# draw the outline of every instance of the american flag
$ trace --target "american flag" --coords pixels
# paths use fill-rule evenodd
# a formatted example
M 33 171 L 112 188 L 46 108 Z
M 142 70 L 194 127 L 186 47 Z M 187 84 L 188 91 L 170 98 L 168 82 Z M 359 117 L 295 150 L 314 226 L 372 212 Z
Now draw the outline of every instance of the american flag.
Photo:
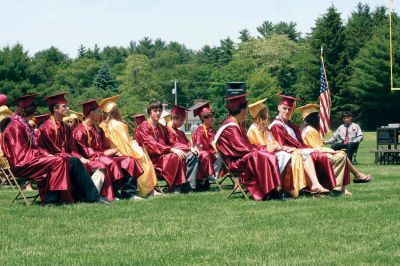
M 325 69 L 322 54 L 321 57 L 321 64 L 320 85 L 320 109 L 319 113 L 320 119 L 320 131 L 321 137 L 324 137 L 327 132 L 331 130 L 330 118 L 331 106 L 331 100 L 329 88 L 328 83 L 326 77 Z

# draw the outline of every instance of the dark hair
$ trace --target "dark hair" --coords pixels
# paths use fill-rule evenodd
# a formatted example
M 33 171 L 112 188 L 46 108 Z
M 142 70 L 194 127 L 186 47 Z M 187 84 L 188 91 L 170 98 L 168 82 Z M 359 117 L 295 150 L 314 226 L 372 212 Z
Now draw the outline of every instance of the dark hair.
M 104 112 L 106 118 L 114 119 L 119 121 L 123 119 L 122 118 L 117 105 L 113 107 L 108 113 Z
M 177 114 L 171 114 L 171 119 L 176 120 L 182 118 L 182 116 Z
M 7 117 L 3 119 L 0 122 L 0 133 L 4 132 L 4 131 L 9 123 L 11 122 L 11 118 L 9 117 Z
M 344 111 L 342 114 L 342 118 L 348 116 L 348 117 L 352 117 L 352 115 L 350 111 Z
M 156 100 L 152 100 L 152 102 L 151 100 L 147 106 L 147 113 L 150 114 L 151 112 L 151 110 L 156 109 L 161 109 L 162 111 L 162 105 L 160 101 Z
M 210 118 L 210 117 L 215 115 L 214 112 L 209 112 L 202 115 L 199 115 L 199 117 L 202 123 L 203 122 L 205 121 L 203 120 Z
M 16 107 L 15 112 L 18 115 L 24 117 L 28 117 L 33 115 L 34 113 L 35 115 L 37 105 L 36 104 L 35 102 L 29 106 L 25 108 L 22 108 L 18 106 Z
M 58 107 L 58 104 L 49 104 L 48 107 L 49 112 L 52 114 L 54 114 L 54 108 Z
M 317 112 L 313 112 L 315 113 L 310 113 L 309 115 L 304 118 L 304 123 L 303 121 L 304 127 L 308 125 L 312 126 L 313 127 L 318 130 L 319 130 L 319 124 L 320 126 L 319 117 L 319 113 Z
M 230 109 L 228 108 L 229 113 L 231 116 L 235 116 L 239 114 L 241 111 L 241 110 L 246 108 L 247 106 L 247 102 L 243 102 L 241 103 L 240 103 L 238 107 L 234 109 Z

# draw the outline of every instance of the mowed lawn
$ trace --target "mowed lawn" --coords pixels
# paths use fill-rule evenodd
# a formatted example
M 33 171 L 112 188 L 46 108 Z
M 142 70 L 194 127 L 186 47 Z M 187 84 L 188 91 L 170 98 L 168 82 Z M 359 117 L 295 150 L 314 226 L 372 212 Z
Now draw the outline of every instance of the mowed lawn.
M 0 189 L 0 265 L 36 264 L 41 265 L 112 265 L 175 264 L 309 264 L 400 264 L 400 166 L 382 166 L 373 164 L 373 154 L 367 152 L 375 146 L 375 133 L 366 133 L 366 140 L 361 144 L 358 154 L 358 168 L 374 176 L 373 182 L 366 184 L 352 184 L 348 187 L 354 194 L 350 197 L 328 197 L 321 199 L 302 197 L 296 200 L 259 202 L 248 201 L 238 196 L 231 199 L 225 199 L 228 190 L 221 192 L 195 193 L 184 195 L 170 195 L 138 202 L 120 201 L 109 206 L 82 204 L 55 207 L 25 206 L 21 203 L 11 205 L 10 201 L 14 192 L 10 189 Z

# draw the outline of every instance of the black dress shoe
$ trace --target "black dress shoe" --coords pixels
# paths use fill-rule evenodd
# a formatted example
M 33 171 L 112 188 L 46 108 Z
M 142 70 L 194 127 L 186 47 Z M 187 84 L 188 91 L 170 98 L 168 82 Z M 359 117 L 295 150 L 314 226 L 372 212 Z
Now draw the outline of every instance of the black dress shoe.
M 269 195 L 270 199 L 277 200 L 286 200 L 286 197 L 284 193 L 274 190 L 270 192 Z

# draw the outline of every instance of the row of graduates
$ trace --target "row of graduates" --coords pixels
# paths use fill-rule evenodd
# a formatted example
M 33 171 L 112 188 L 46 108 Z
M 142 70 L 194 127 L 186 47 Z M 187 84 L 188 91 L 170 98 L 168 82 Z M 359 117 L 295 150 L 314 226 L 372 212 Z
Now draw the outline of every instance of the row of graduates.
M 103 198 L 93 193 L 93 188 L 109 201 L 119 198 L 137 198 L 136 185 L 141 196 L 159 195 L 155 188 L 157 181 L 156 173 L 166 181 L 171 192 L 191 189 L 195 190 L 202 189 L 209 180 L 215 180 L 221 172 L 222 159 L 231 171 L 241 172 L 241 181 L 248 189 L 254 200 L 282 198 L 282 191 L 289 192 L 293 197 L 297 197 L 302 189 L 311 193 L 323 193 L 333 190 L 348 194 L 346 187 L 350 183 L 349 170 L 358 178 L 362 178 L 364 174 L 356 170 L 347 159 L 345 154 L 322 148 L 322 143 L 316 130 L 307 129 L 304 137 L 295 125 L 290 122 L 290 116 L 293 111 L 294 98 L 284 96 L 279 106 L 279 116 L 268 126 L 268 109 L 262 100 L 248 106 L 245 94 L 225 99 L 230 116 L 216 133 L 212 128 L 214 121 L 213 113 L 208 102 L 193 112 L 201 118 L 202 123 L 195 131 L 190 142 L 179 128 L 183 123 L 187 109 L 176 105 L 171 112 L 172 119 L 167 127 L 159 123 L 163 105 L 158 101 L 151 101 L 147 107 L 148 119 L 143 116 L 136 116 L 138 126 L 134 133 L 134 140 L 129 137 L 128 125 L 123 122 L 117 106 L 118 96 L 103 99 L 98 105 L 98 99 L 82 103 L 84 121 L 72 130 L 62 122 L 69 112 L 64 93 L 46 97 L 52 115 L 40 126 L 36 135 L 27 122 L 36 111 L 35 95 L 27 95 L 17 99 L 18 106 L 8 126 L 2 125 L 3 131 L 1 145 L 13 170 L 17 175 L 30 177 L 38 184 L 44 203 L 66 200 L 71 203 L 76 200 L 97 201 Z M 254 122 L 247 133 L 241 125 L 247 116 L 248 108 Z M 77 168 L 86 168 L 85 182 L 81 182 Z M 309 106 L 305 106 L 301 111 L 311 114 Z M 104 116 L 103 122 L 101 108 Z

